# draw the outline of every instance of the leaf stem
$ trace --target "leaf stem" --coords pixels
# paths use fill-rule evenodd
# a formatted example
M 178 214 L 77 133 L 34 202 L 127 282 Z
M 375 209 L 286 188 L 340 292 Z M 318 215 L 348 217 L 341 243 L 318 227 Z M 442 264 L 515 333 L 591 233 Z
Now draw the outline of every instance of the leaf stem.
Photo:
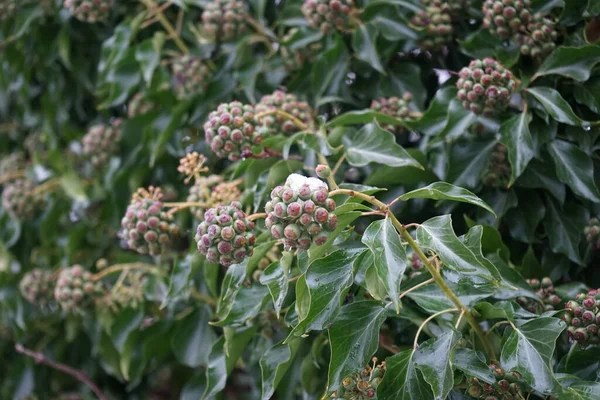
M 447 309 L 436 313 L 427 318 L 419 327 L 417 332 L 413 343 L 413 347 L 415 350 L 418 349 L 418 339 L 421 332 L 424 328 L 428 322 L 429 322 L 435 318 L 443 314 L 453 312 L 461 312 L 461 309 L 457 308 L 453 308 L 451 309 Z
M 278 115 L 288 119 L 292 121 L 295 126 L 302 130 L 309 130 L 309 128 L 306 124 L 296 117 L 284 111 L 280 110 L 271 110 L 262 112 L 255 115 L 255 120 L 259 120 L 263 117 L 270 115 Z
M 178 48 L 185 54 L 189 54 L 189 50 L 188 48 L 181 39 L 181 38 L 165 16 L 161 9 L 151 0 L 140 0 L 151 12 L 155 10 L 156 16 L 165 29 L 169 34 L 174 41 Z
M 93 275 L 92 280 L 97 281 L 109 275 L 114 273 L 119 272 L 126 270 L 130 271 L 131 270 L 145 271 L 151 274 L 159 275 L 163 275 L 165 274 L 156 267 L 158 266 L 137 262 L 132 263 L 116 264 L 104 269 L 97 273 Z
M 496 328 L 503 325 L 507 325 L 511 323 L 508 321 L 500 321 L 496 323 L 490 328 L 488 330 L 485 334 L 486 336 L 488 335 Z
M 401 299 L 405 296 L 411 292 L 429 284 L 435 282 L 433 278 L 431 278 L 414 286 L 404 292 L 400 294 L 399 299 Z
M 342 164 L 345 160 L 347 156 L 345 152 L 336 163 L 331 173 L 332 176 L 335 176 Z
M 216 306 L 217 304 L 217 300 L 209 296 L 203 294 L 194 288 L 191 291 L 190 296 L 200 301 L 210 305 L 212 306 Z
M 263 219 L 267 217 L 267 213 L 257 213 L 255 214 L 250 215 L 246 218 L 250 221 L 254 221 L 258 219 Z
M 25 171 L 23 170 L 18 170 L 16 171 L 12 171 L 0 176 L 0 184 L 3 184 L 12 180 L 25 177 Z
M 62 372 L 71 376 L 88 386 L 100 400 L 108 400 L 108 399 L 94 382 L 89 377 L 85 372 L 73 368 L 69 366 L 49 359 L 41 353 L 30 350 L 19 344 L 15 344 L 15 350 L 17 353 L 25 355 L 34 359 L 37 363 L 45 365 Z

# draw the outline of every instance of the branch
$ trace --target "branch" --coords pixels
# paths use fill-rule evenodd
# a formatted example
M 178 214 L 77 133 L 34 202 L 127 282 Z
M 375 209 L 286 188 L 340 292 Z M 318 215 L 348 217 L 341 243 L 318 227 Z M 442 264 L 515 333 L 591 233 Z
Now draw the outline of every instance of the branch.
M 34 359 L 37 363 L 45 365 L 67 374 L 84 383 L 89 387 L 100 400 L 108 400 L 108 396 L 107 398 L 98 387 L 89 377 L 85 372 L 73 368 L 64 364 L 48 359 L 41 353 L 30 350 L 19 344 L 15 344 L 15 348 L 16 352 L 25 355 Z

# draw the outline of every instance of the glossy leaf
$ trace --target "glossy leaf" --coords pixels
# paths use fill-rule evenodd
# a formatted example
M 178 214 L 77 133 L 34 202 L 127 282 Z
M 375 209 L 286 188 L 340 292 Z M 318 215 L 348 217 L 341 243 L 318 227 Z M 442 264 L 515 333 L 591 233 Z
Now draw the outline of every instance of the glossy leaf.
M 213 344 L 216 339 L 215 333 L 208 323 L 211 318 L 210 312 L 205 307 L 201 307 L 183 319 L 171 336 L 171 347 L 175 356 L 181 363 L 190 367 L 197 367 L 201 365 L 206 365 Z
M 460 334 L 454 330 L 450 330 L 441 334 L 436 338 L 432 338 L 421 344 L 414 354 L 414 361 L 417 368 L 422 372 L 424 380 L 430 384 L 435 399 L 444 399 L 448 395 L 454 384 L 454 376 L 453 369 L 450 362 L 453 354 L 454 349 L 458 342 Z
M 580 227 L 585 219 L 583 211 L 580 206 L 573 206 L 573 205 L 562 207 L 553 199 L 546 195 L 546 216 L 543 221 L 543 223 L 546 229 L 551 248 L 554 252 L 566 255 L 572 261 L 578 263 L 582 262 L 579 250 L 579 243 L 581 239 L 581 231 Z
M 405 249 L 401 243 L 399 235 L 389 218 L 372 222 L 366 230 L 362 238 L 362 242 L 369 247 L 374 257 L 374 269 L 380 281 L 384 287 L 398 314 L 400 311 L 400 286 L 404 272 L 407 266 L 407 258 Z
M 516 180 L 523 172 L 526 168 L 530 160 L 534 157 L 535 153 L 534 145 L 529 126 L 532 116 L 528 113 L 521 113 L 520 115 L 514 116 L 502 123 L 500 127 L 500 133 L 502 136 L 502 144 L 506 146 L 508 150 L 508 155 L 511 166 L 511 175 L 508 187 L 512 186 Z
M 377 398 L 381 400 L 402 400 L 425 399 L 430 399 L 434 398 L 429 384 L 423 380 L 421 374 L 417 369 L 414 360 L 415 351 L 408 349 L 386 359 L 386 372 L 383 379 L 377 388 Z
M 262 389 L 261 400 L 267 400 L 271 399 L 280 381 L 291 365 L 298 350 L 301 343 L 301 339 L 295 339 L 286 344 L 278 344 L 269 349 L 261 359 L 260 364 L 262 379 Z
M 378 33 L 378 29 L 372 24 L 360 24 L 358 28 L 354 31 L 352 39 L 352 45 L 356 52 L 356 56 L 357 58 L 370 64 L 373 68 L 381 73 L 384 73 L 384 69 L 377 51 L 376 44 Z
M 563 46 L 558 48 L 545 60 L 536 73 L 535 77 L 553 74 L 557 74 L 579 81 L 587 81 L 594 66 L 600 62 L 600 46 L 596 45 L 587 45 L 579 47 L 569 47 Z
M 590 124 L 585 121 L 581 120 L 573 111 L 571 107 L 557 90 L 547 87 L 535 87 L 527 89 L 527 93 L 531 94 L 535 99 L 539 101 L 542 106 L 551 117 L 560 122 L 575 126 L 586 126 Z

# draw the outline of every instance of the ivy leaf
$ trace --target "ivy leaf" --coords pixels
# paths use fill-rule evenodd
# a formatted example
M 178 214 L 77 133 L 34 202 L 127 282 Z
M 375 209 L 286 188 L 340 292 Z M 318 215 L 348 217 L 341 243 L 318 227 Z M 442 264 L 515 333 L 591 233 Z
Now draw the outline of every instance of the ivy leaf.
M 379 341 L 379 331 L 386 317 L 387 312 L 385 307 L 378 301 L 358 301 L 343 307 L 338 317 L 328 331 L 331 350 L 328 378 L 328 392 L 336 390 L 343 378 L 363 368 L 377 350 Z
M 402 400 L 429 399 L 433 398 L 433 396 L 430 385 L 425 382 L 417 370 L 414 361 L 415 350 L 409 349 L 395 355 L 386 359 L 386 372 L 382 380 L 377 388 L 377 398 L 380 400 Z
M 525 170 L 529 162 L 535 156 L 535 151 L 532 137 L 529 128 L 529 124 L 531 120 L 531 115 L 529 112 L 514 116 L 502 123 L 499 131 L 502 137 L 502 143 L 507 147 L 509 160 L 512 168 L 510 180 L 508 186 L 512 186 L 516 180 Z
M 518 207 L 511 208 L 507 213 L 504 219 L 512 237 L 522 242 L 531 244 L 537 242 L 536 233 L 537 227 L 544 217 L 545 213 L 545 207 L 539 195 L 534 191 L 517 191 L 517 196 L 519 200 Z
M 538 100 L 549 115 L 556 120 L 563 123 L 575 126 L 589 126 L 588 122 L 582 120 L 575 115 L 571 107 L 565 99 L 561 96 L 559 92 L 554 89 L 547 87 L 535 87 L 526 89 L 529 94 L 530 94 Z
M 600 201 L 600 194 L 594 180 L 594 168 L 592 160 L 585 152 L 575 145 L 562 140 L 555 140 L 548 145 L 548 150 L 554 161 L 556 169 L 556 173 L 560 181 L 566 184 L 577 194 L 596 203 Z
M 558 74 L 581 82 L 586 81 L 590 78 L 591 72 L 595 65 L 600 62 L 600 46 L 596 45 L 585 45 L 587 46 L 575 47 L 560 46 L 550 54 L 539 68 L 537 72 L 532 79 L 542 76 L 552 74 Z
M 448 168 L 445 180 L 451 182 L 455 185 L 462 187 L 476 188 L 487 168 L 491 153 L 496 143 L 493 141 L 483 142 L 454 143 L 449 153 Z
M 297 336 L 303 335 L 312 330 L 324 330 L 328 324 L 332 323 L 339 311 L 341 302 L 353 282 L 353 264 L 356 253 L 338 250 L 325 257 L 314 261 L 303 275 L 298 279 L 296 291 L 296 306 L 300 321 L 291 332 L 288 339 Z
M 572 382 L 569 386 L 565 388 L 565 393 L 561 395 L 561 399 L 568 400 L 594 400 L 600 398 L 600 383 L 596 382 L 587 382 L 583 381 L 581 382 Z
M 430 339 L 420 345 L 414 356 L 414 361 L 417 368 L 422 372 L 424 380 L 431 386 L 435 399 L 445 399 L 452 388 L 454 383 L 454 376 L 450 361 L 454 349 L 461 335 L 453 329 L 442 334 L 435 338 Z
M 385 219 L 372 222 L 363 234 L 362 242 L 369 247 L 374 257 L 374 265 L 375 271 L 395 307 L 397 313 L 400 313 L 400 302 L 399 297 L 402 278 L 407 265 L 407 257 L 405 249 L 401 243 L 399 235 L 392 223 L 390 219 L 386 217 Z
M 545 189 L 557 199 L 561 204 L 564 203 L 566 194 L 566 186 L 557 180 L 555 168 L 552 168 L 552 163 L 548 156 L 541 161 L 534 159 L 530 162 L 529 166 L 517 181 L 517 186 L 526 188 Z
M 439 134 L 437 138 L 432 143 L 442 139 L 449 141 L 463 135 L 475 121 L 477 117 L 474 113 L 469 110 L 466 110 L 458 99 L 453 99 L 450 103 L 447 111 L 448 115 L 444 129 Z
M 190 367 L 197 367 L 201 365 L 206 365 L 211 348 L 216 336 L 209 324 L 211 318 L 211 314 L 204 306 L 196 310 L 178 323 L 171 337 L 171 347 L 177 360 L 183 364 Z
M 262 379 L 261 396 L 261 400 L 267 400 L 271 399 L 279 383 L 291 365 L 296 355 L 301 343 L 301 339 L 295 339 L 286 344 L 278 344 L 270 348 L 259 361 Z
M 353 211 L 350 205 L 347 208 L 345 203 L 343 205 L 336 208 L 335 213 L 338 217 L 338 227 L 334 231 L 330 233 L 329 238 L 324 245 L 318 246 L 313 245 L 309 250 L 310 260 L 311 262 L 321 257 L 329 251 L 334 241 L 338 236 L 348 225 L 361 216 L 362 212 L 360 211 Z
M 552 372 L 552 357 L 555 347 L 556 339 L 567 326 L 561 319 L 546 317 L 539 317 L 517 327 L 508 337 L 502 349 L 500 363 L 506 371 L 515 370 L 521 374 L 524 381 L 537 391 L 544 393 L 551 393 L 556 391 L 558 384 Z
M 421 169 L 423 169 L 420 163 L 413 158 L 406 150 L 395 142 L 394 136 L 390 133 L 382 129 L 375 121 L 368 124 L 345 141 L 348 162 L 352 165 L 358 167 L 363 167 L 372 162 L 383 164 L 394 167 L 411 166 Z
M 266 285 L 272 298 L 275 310 L 279 317 L 283 303 L 288 292 L 289 284 L 287 271 L 290 266 L 286 266 L 282 257 L 282 260 L 270 264 L 263 272 L 260 277 L 260 283 Z M 287 258 L 292 258 L 288 256 Z
M 225 337 L 221 336 L 212 346 L 212 349 L 208 357 L 208 363 L 206 371 L 206 384 L 205 391 L 201 399 L 209 399 L 221 391 L 225 387 L 227 376 L 226 360 L 224 351 Z
M 578 205 L 572 204 L 569 206 L 565 205 L 562 209 L 553 198 L 546 196 L 546 215 L 543 221 L 544 226 L 553 252 L 566 255 L 572 261 L 581 265 L 582 261 L 579 249 L 579 243 L 582 236 L 580 227 L 585 225 L 585 221 L 584 210 Z
M 406 126 L 406 124 L 401 120 L 374 110 L 369 109 L 354 111 L 347 112 L 333 119 L 324 126 L 327 128 L 342 126 L 371 123 L 374 120 L 382 124 Z
M 463 188 L 444 182 L 435 182 L 426 187 L 414 190 L 404 194 L 397 199 L 404 201 L 416 198 L 424 198 L 436 200 L 450 200 L 472 204 L 484 209 L 495 215 L 496 215 L 491 207 L 473 193 Z
M 135 58 L 140 65 L 142 73 L 142 77 L 148 86 L 151 84 L 154 73 L 160 62 L 160 56 L 166 37 L 163 32 L 156 32 L 153 38 L 144 41 L 136 47 Z
M 452 365 L 466 374 L 475 377 L 483 382 L 492 383 L 496 382 L 496 379 L 486 362 L 485 358 L 481 357 L 476 351 L 468 348 L 457 348 L 452 361 Z
M 486 302 L 481 302 L 474 307 L 484 319 L 501 319 L 513 321 L 517 318 L 524 319 L 533 318 L 537 317 L 537 315 L 522 309 L 519 305 L 514 302 L 506 301 L 501 301 L 493 304 Z M 538 298 L 535 300 L 539 300 L 539 296 Z
M 458 238 L 454 232 L 452 225 L 452 220 L 449 214 L 429 219 L 418 227 L 416 235 L 417 241 L 420 246 L 433 250 L 440 258 L 445 266 L 460 274 L 476 276 L 488 282 L 496 281 L 497 271 L 493 272 L 489 271 L 486 265 L 483 265 L 477 255 L 462 242 Z
M 433 136 L 442 131 L 447 124 L 448 114 L 448 108 L 451 101 L 456 98 L 457 90 L 455 87 L 447 87 L 437 91 L 429 107 L 420 119 L 409 124 L 415 130 L 422 133 L 427 136 Z
M 265 304 L 269 295 L 269 291 L 267 287 L 254 283 L 249 287 L 242 286 L 235 294 L 227 300 L 229 303 L 225 309 L 221 309 L 217 316 L 220 320 L 210 324 L 216 326 L 242 326 L 257 315 Z
M 359 59 L 371 65 L 376 70 L 385 75 L 385 72 L 379 56 L 377 52 L 376 42 L 378 34 L 377 28 L 370 23 L 365 24 L 360 24 L 358 29 L 355 30 L 352 37 L 352 46 L 355 51 L 355 56 Z

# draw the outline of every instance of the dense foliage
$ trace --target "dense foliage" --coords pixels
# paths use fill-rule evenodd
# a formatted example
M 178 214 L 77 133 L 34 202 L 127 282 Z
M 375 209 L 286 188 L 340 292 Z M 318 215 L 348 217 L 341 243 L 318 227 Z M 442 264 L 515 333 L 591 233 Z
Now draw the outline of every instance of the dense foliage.
M 593 0 L 170 0 L 0 0 L 0 356 L 0 398 L 7 399 L 423 399 L 599 399 L 600 279 L 596 270 L 600 245 L 600 192 L 597 184 L 600 167 L 600 2 Z

